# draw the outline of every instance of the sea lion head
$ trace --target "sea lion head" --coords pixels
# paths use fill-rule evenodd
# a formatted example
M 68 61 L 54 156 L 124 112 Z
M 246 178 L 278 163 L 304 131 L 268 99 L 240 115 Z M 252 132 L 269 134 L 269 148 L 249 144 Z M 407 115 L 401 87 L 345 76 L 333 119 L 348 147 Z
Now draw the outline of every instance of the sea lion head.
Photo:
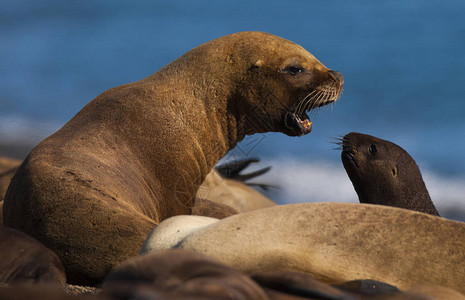
M 413 158 L 401 147 L 389 141 L 383 140 L 373 136 L 353 132 L 346 135 L 342 138 L 342 148 L 341 159 L 345 169 L 358 195 L 360 202 L 365 203 L 386 205 L 414 210 L 432 214 L 439 215 L 432 202 L 423 180 L 419 169 Z
M 244 128 L 239 128 L 246 134 L 269 132 L 281 132 L 291 136 L 299 136 L 309 133 L 313 127 L 306 112 L 319 107 L 332 103 L 338 99 L 341 94 L 343 85 L 343 76 L 339 72 L 328 69 L 310 53 L 300 46 L 288 40 L 271 34 L 260 32 L 240 32 L 218 38 L 202 45 L 188 52 L 189 61 L 196 61 L 188 65 L 195 65 L 195 72 L 197 80 L 208 81 L 207 87 L 212 90 L 211 94 L 221 95 L 228 94 L 228 111 L 243 118 Z M 207 79 L 200 74 L 208 73 Z M 237 125 L 241 125 L 240 119 Z
M 309 133 L 312 128 L 312 124 L 306 112 L 331 103 L 337 100 L 342 91 L 343 83 L 343 77 L 341 73 L 330 70 L 326 67 L 311 54 L 302 47 L 290 41 L 270 34 L 259 32 L 251 32 L 247 33 L 238 33 L 242 41 L 236 47 L 235 57 L 243 60 L 247 71 L 241 79 L 245 81 L 241 86 L 240 94 L 243 101 L 241 104 L 248 108 L 248 127 L 254 132 L 277 131 L 292 136 L 299 136 Z

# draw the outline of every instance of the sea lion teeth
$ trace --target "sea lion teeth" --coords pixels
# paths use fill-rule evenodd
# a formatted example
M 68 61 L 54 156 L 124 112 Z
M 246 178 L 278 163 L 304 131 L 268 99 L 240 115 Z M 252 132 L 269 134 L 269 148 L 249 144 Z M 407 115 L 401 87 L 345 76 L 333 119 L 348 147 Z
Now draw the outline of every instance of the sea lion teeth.
M 287 113 L 285 116 L 284 123 L 286 127 L 292 131 L 292 134 L 288 134 L 294 136 L 299 136 L 307 134 L 311 132 L 312 128 L 312 124 L 309 119 L 309 118 L 305 112 L 304 112 L 300 118 L 296 113 Z
M 312 123 L 309 119 L 305 119 L 307 120 L 302 120 L 304 121 L 300 120 L 300 121 L 303 127 L 307 128 L 310 127 L 311 129 Z

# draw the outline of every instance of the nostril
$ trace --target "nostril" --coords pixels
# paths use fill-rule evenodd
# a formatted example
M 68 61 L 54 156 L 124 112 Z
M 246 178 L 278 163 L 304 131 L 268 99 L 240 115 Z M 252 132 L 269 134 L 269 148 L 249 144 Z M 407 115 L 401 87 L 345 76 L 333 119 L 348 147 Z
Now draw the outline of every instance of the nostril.
M 343 76 L 340 72 L 331 70 L 329 70 L 328 73 L 331 78 L 336 81 L 342 86 L 344 82 Z

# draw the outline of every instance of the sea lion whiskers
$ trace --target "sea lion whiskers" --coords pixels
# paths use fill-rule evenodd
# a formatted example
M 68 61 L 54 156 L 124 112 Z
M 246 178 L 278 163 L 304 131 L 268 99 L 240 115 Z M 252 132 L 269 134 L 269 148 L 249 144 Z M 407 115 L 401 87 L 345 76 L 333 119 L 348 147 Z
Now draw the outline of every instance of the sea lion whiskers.
M 322 94 L 323 92 L 323 97 L 319 99 L 315 102 L 315 106 L 313 107 L 312 108 L 324 106 L 337 100 L 339 95 L 339 90 L 335 90 L 334 88 L 326 89 L 327 88 L 321 90 Z
M 336 145 L 337 145 L 336 147 L 331 150 L 343 150 L 343 136 L 339 136 L 337 137 L 330 137 L 330 139 L 329 143 Z
M 304 112 L 304 108 L 307 104 L 309 102 L 314 98 L 314 95 L 312 95 L 316 92 L 318 92 L 318 90 L 314 90 L 308 94 L 303 100 L 299 102 L 296 108 L 295 112 L 299 115 L 300 115 Z
M 315 90 L 313 91 L 317 93 L 305 98 L 305 100 L 298 113 L 301 114 L 309 111 L 309 106 L 312 104 L 310 103 L 314 103 L 315 98 L 319 97 L 321 95 L 320 92 L 321 91 Z
M 324 97 L 325 95 L 324 91 L 322 91 L 320 90 L 317 95 L 319 95 L 317 96 L 315 101 L 310 101 L 307 106 L 306 109 L 306 111 L 310 111 L 320 106 L 319 104 Z
M 316 121 L 322 112 L 329 108 L 332 109 L 334 103 L 330 103 L 330 105 L 320 106 L 317 107 L 313 109 L 309 112 L 309 117 L 311 117 L 311 119 Z

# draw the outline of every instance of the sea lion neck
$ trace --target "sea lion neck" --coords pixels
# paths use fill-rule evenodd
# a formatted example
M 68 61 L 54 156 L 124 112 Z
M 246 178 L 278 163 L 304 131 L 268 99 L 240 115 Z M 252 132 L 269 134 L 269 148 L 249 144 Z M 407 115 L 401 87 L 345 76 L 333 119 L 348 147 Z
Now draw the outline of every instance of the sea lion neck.
M 246 126 L 246 114 L 240 107 L 240 97 L 236 91 L 230 87 L 235 85 L 235 79 L 229 74 L 233 73 L 226 70 L 222 76 L 215 75 L 218 71 L 207 68 L 195 68 L 192 63 L 184 64 L 184 71 L 180 74 L 178 65 L 182 60 L 178 59 L 151 76 L 141 81 L 152 86 L 164 86 L 161 98 L 171 100 L 163 103 L 164 109 L 170 107 L 175 114 L 174 118 L 191 129 L 191 135 L 195 136 L 209 164 L 207 174 L 217 161 L 240 142 L 249 131 Z M 154 104 L 146 102 L 149 108 Z M 185 99 L 191 99 L 196 101 L 185 101 Z

